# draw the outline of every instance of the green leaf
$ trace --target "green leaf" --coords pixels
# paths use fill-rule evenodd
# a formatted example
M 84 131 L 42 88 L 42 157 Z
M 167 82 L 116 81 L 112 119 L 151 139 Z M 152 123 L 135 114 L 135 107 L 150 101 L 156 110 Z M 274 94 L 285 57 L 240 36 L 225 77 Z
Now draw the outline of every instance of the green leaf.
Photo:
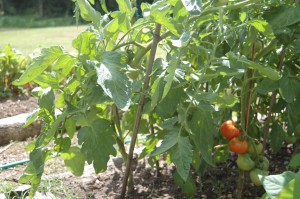
M 171 154 L 171 159 L 176 166 L 176 170 L 184 181 L 187 181 L 189 175 L 190 169 L 190 165 L 192 162 L 192 156 L 193 152 L 192 150 L 192 146 L 190 142 L 189 137 L 184 137 L 180 136 L 179 135 L 177 144 L 174 147 L 172 151 L 171 149 L 170 156 Z
M 294 180 L 293 178 L 288 184 L 286 184 L 280 193 L 276 198 L 277 199 L 295 199 L 300 197 L 300 194 L 299 190 L 300 186 L 300 172 L 298 172 Z
M 95 51 L 96 45 L 94 41 L 95 41 L 96 37 L 95 33 L 89 32 L 90 31 L 85 31 L 83 32 L 77 36 L 77 38 L 73 40 L 72 45 L 74 48 L 78 50 L 80 54 L 89 55 L 89 58 L 93 58 L 95 55 Z
M 257 87 L 255 87 L 255 91 L 261 94 L 265 95 L 278 89 L 279 87 L 279 81 L 275 81 L 267 78 L 263 79 L 262 81 L 258 83 Z
M 179 57 L 173 57 L 169 62 L 169 64 L 167 70 L 167 75 L 165 77 L 165 81 L 166 81 L 163 91 L 163 95 L 161 100 L 163 100 L 166 96 L 167 95 L 171 88 L 172 82 L 174 81 L 175 73 L 176 70 L 180 63 L 180 62 L 178 58 Z
M 300 82 L 297 78 L 293 77 L 283 77 L 280 81 L 280 83 L 279 92 L 284 100 L 288 103 L 292 103 L 295 99 L 298 92 L 300 88 Z
M 154 150 L 151 154 L 151 156 L 155 156 L 161 154 L 165 152 L 171 148 L 176 144 L 177 144 L 178 140 L 179 133 L 179 129 L 176 128 L 169 132 L 163 140 L 160 146 Z
M 181 34 L 179 39 L 177 40 L 171 40 L 173 46 L 180 48 L 181 47 L 187 46 L 191 38 L 190 33 L 189 31 L 186 31 Z
M 271 27 L 269 23 L 268 25 L 268 22 L 264 20 L 255 19 L 251 21 L 250 24 L 254 27 L 260 32 L 267 37 L 272 39 L 273 37 L 274 39 L 274 35 Z
M 179 36 L 181 31 L 176 27 L 180 25 L 176 23 L 169 15 L 170 10 L 171 12 L 171 5 L 169 4 L 165 1 L 157 1 L 151 5 L 150 14 L 154 19 L 156 23 L 158 23 L 167 27 L 170 32 L 176 36 Z
M 200 152 L 203 158 L 208 164 L 213 165 L 212 154 L 214 135 L 215 131 L 214 122 L 212 117 L 211 112 L 205 111 L 199 109 L 195 109 L 192 114 L 191 116 L 192 120 L 188 121 L 188 125 L 192 133 L 191 138 L 194 143 L 196 147 Z
M 51 87 L 49 87 L 43 90 L 41 95 L 38 100 L 38 104 L 40 108 L 44 108 L 44 109 L 48 110 L 48 112 L 54 116 L 54 102 L 55 98 L 53 90 L 52 91 Z
M 290 163 L 289 162 L 288 166 L 296 168 L 294 167 L 296 167 L 300 166 L 300 153 L 297 154 L 291 158 Z
M 50 66 L 65 53 L 62 47 L 58 46 L 53 46 L 55 47 L 46 48 L 42 50 L 41 55 L 35 59 L 34 60 L 28 67 L 24 73 L 19 79 L 14 81 L 13 84 L 17 86 L 25 84 L 33 80 L 45 70 Z
M 32 124 L 42 111 L 40 108 L 38 108 L 34 110 L 30 113 L 28 115 L 26 119 L 26 121 L 24 125 L 23 124 L 23 128 L 24 128 L 30 125 L 31 124 Z
M 289 182 L 295 178 L 296 174 L 290 171 L 286 171 L 281 174 L 277 175 L 261 176 L 259 176 L 259 177 L 266 192 L 271 199 L 273 199 L 280 194 L 281 191 Z
M 129 0 L 116 0 L 119 6 L 119 10 L 122 12 L 125 12 L 126 14 L 126 16 L 131 16 L 132 14 L 132 8 Z
M 279 151 L 281 149 L 282 143 L 285 139 L 285 132 L 282 127 L 282 126 L 277 123 L 279 122 L 275 122 L 272 126 L 272 128 L 270 134 L 270 144 L 272 149 L 275 153 Z
M 262 76 L 267 77 L 273 80 L 279 80 L 281 76 L 280 76 L 279 72 L 275 69 L 271 68 L 272 67 L 263 66 L 255 62 L 248 60 L 246 57 L 240 56 L 235 55 L 233 52 L 231 52 L 227 53 L 227 55 L 230 60 L 234 62 L 236 61 L 241 63 L 245 66 L 249 68 L 258 70 L 258 71 Z
M 200 15 L 202 11 L 202 5 L 201 0 L 181 0 L 181 1 L 186 9 L 190 14 L 191 15 Z
M 183 180 L 177 171 L 176 171 L 174 175 L 174 179 L 176 183 L 181 189 L 184 195 L 188 198 L 193 198 L 196 192 L 196 185 L 194 180 L 191 174 L 188 177 L 186 181 Z
M 295 6 L 289 5 L 281 5 L 283 6 L 274 7 L 268 12 L 265 14 L 264 18 L 266 18 L 268 22 L 272 25 L 272 28 L 275 33 L 278 32 L 280 32 L 282 28 L 292 25 L 300 21 L 300 7 L 299 5 Z
M 76 120 L 75 122 L 74 118 L 70 117 L 71 118 L 67 118 L 65 122 L 65 127 L 68 134 L 70 138 L 74 138 L 73 137 L 76 131 Z
M 81 128 L 78 133 L 78 144 L 82 145 L 81 152 L 85 154 L 89 164 L 93 163 L 94 168 L 97 173 L 105 171 L 107 167 L 107 163 L 111 155 L 116 156 L 116 151 L 114 147 L 115 141 L 113 137 L 113 131 L 109 121 L 102 119 L 96 119 L 90 126 L 86 126 Z
M 215 98 L 213 102 L 214 103 L 220 107 L 222 108 L 227 107 L 232 107 L 237 103 L 239 102 L 238 98 L 236 98 L 238 97 L 231 94 L 221 94 Z
M 101 14 L 93 8 L 87 0 L 77 0 L 78 5 L 80 10 L 81 17 L 85 20 L 88 21 L 92 21 L 94 24 L 99 25 L 101 17 Z
M 160 102 L 155 109 L 155 111 L 159 117 L 168 118 L 172 117 L 175 112 L 176 112 L 177 106 L 180 102 L 185 96 L 185 92 L 184 92 L 183 88 L 175 86 L 178 85 L 173 82 L 172 87 L 165 98 L 161 101 Z
M 123 110 L 127 110 L 130 104 L 131 90 L 132 82 L 122 70 L 127 66 L 127 60 L 125 56 L 117 52 L 104 52 L 101 56 L 101 62 L 96 66 L 97 78 L 98 76 L 97 82 L 102 88 L 106 94 L 108 96 L 115 102 L 118 107 Z
M 83 174 L 85 161 L 85 155 L 82 153 L 81 152 L 79 148 L 74 146 L 75 147 L 70 147 L 70 148 L 67 152 L 61 153 L 61 156 L 64 161 L 65 164 L 69 171 L 76 176 L 80 176 Z

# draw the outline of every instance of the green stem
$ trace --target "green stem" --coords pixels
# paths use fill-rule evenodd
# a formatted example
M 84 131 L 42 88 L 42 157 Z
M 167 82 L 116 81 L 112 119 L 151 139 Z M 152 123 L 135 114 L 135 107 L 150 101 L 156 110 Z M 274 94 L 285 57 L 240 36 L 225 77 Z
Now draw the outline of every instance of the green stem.
M 245 172 L 239 169 L 239 178 L 237 188 L 236 198 L 238 199 L 242 199 L 243 198 L 242 196 L 244 184 L 245 174 Z
M 138 106 L 138 109 L 136 113 L 135 121 L 133 129 L 132 137 L 130 145 L 126 168 L 124 175 L 121 194 L 120 197 L 121 199 L 125 199 L 128 180 L 129 174 L 130 176 L 132 157 L 133 159 L 133 154 L 137 137 L 140 124 L 143 110 L 145 102 L 145 98 L 149 87 L 150 78 L 151 72 L 152 74 L 152 69 L 154 62 L 156 52 L 158 44 L 161 39 L 160 34 L 161 26 L 160 24 L 156 24 L 156 28 L 155 29 L 153 42 L 151 48 L 151 50 L 145 77 L 142 91 Z

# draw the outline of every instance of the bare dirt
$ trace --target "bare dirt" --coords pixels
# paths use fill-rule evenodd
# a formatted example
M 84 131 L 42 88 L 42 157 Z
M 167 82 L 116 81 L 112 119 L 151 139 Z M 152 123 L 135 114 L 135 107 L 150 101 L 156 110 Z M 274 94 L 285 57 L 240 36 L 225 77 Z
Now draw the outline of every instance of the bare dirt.
M 95 174 L 91 165 L 86 165 L 84 174 L 80 177 L 74 176 L 66 170 L 60 156 L 49 161 L 46 166 L 44 176 L 40 187 L 39 192 L 50 192 L 58 198 L 99 199 L 119 198 L 121 192 L 123 173 L 117 170 L 111 161 L 109 161 L 107 171 L 100 174 Z M 134 173 L 134 183 L 135 187 L 134 192 L 127 198 L 144 199 L 152 198 L 175 199 L 181 199 L 185 198 L 181 193 L 180 189 L 175 183 L 173 179 L 175 168 L 174 166 L 168 166 L 163 159 L 159 161 L 159 166 L 160 174 L 157 176 L 156 168 L 151 168 L 146 159 L 140 159 L 137 168 Z M 238 170 L 235 163 L 236 155 L 232 154 L 228 161 L 213 167 L 209 167 L 204 174 L 200 177 L 195 174 L 196 187 L 197 192 L 194 198 L 221 199 L 229 199 L 234 198 L 235 189 L 237 184 L 238 174 Z M 35 98 L 15 98 L 10 100 L 0 101 L 0 118 L 2 118 L 30 111 L 37 107 Z M 28 159 L 28 152 L 25 151 L 25 146 L 33 140 L 30 137 L 27 141 L 21 142 L 13 142 L 8 145 L 0 147 L 0 164 L 2 165 L 14 162 Z M 280 153 L 273 154 L 269 151 L 264 152 L 270 162 L 270 174 L 279 174 L 285 170 L 288 163 L 293 152 L 293 145 L 282 149 Z M 11 184 L 16 187 L 19 186 L 18 180 L 24 171 L 25 165 L 11 167 L 0 171 L 0 193 L 4 192 L 6 184 Z M 251 199 L 260 198 L 264 192 L 263 188 L 255 186 L 251 183 L 247 173 L 245 176 L 245 186 L 243 194 L 243 199 Z

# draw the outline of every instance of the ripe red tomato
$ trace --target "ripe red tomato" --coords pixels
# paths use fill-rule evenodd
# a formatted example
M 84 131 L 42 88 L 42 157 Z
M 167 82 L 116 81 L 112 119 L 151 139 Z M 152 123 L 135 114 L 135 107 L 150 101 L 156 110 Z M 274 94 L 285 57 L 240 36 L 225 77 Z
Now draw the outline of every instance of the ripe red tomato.
M 240 140 L 240 138 L 239 137 L 235 137 L 229 141 L 229 149 L 233 152 L 237 154 L 242 154 L 247 153 L 249 146 L 247 141 L 245 140 Z
M 238 137 L 240 134 L 240 130 L 234 126 L 234 122 L 231 120 L 226 120 L 228 121 L 223 122 L 221 126 L 221 131 L 222 135 L 226 137 L 229 141 L 230 140 L 235 137 Z

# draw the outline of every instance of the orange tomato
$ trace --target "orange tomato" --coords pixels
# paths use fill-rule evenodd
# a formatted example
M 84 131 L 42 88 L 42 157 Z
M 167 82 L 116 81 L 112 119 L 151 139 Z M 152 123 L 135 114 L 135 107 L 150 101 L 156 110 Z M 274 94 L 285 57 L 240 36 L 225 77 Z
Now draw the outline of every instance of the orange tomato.
M 237 154 L 244 154 L 248 152 L 248 150 L 249 146 L 247 141 L 245 140 L 240 140 L 240 138 L 239 137 L 235 137 L 229 141 L 229 149 L 233 152 Z
M 240 134 L 240 130 L 233 125 L 235 125 L 233 121 L 232 120 L 228 120 L 224 122 L 223 122 L 221 126 L 221 131 L 222 135 L 226 137 L 229 141 L 230 140 L 235 137 L 238 137 Z

